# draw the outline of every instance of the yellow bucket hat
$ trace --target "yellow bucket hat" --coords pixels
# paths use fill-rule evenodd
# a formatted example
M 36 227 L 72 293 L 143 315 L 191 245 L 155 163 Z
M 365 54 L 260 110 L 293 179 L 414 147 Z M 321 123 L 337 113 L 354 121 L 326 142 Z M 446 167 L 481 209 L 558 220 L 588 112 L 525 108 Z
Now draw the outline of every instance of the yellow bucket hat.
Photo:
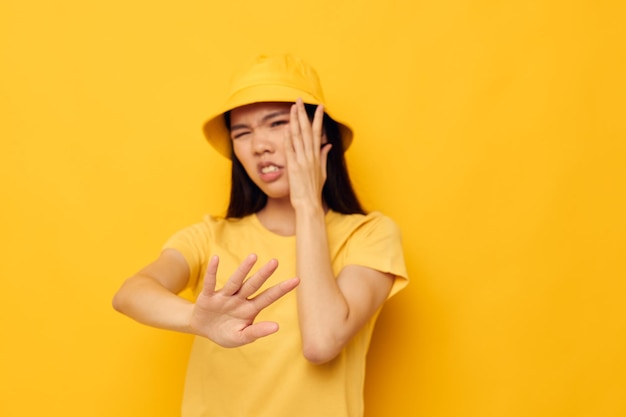
M 223 105 L 213 112 L 211 117 L 205 122 L 203 129 L 204 134 L 210 144 L 221 154 L 230 159 L 231 155 L 231 139 L 223 115 L 232 109 L 249 104 L 261 102 L 294 102 L 300 97 L 304 103 L 315 105 L 324 104 L 324 99 L 319 79 L 315 70 L 307 63 L 298 57 L 289 54 L 268 56 L 264 55 L 258 56 L 250 65 L 232 79 L 228 97 Z M 344 150 L 348 148 L 352 140 L 353 133 L 351 128 L 338 120 L 325 108 L 326 113 L 338 123 Z

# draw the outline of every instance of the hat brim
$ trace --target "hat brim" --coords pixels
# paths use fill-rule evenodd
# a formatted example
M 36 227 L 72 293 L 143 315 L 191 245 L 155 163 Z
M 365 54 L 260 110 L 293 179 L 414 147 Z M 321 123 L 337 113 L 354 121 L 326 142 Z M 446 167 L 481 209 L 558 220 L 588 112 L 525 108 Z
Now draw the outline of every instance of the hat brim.
M 273 85 L 253 85 L 240 90 L 231 96 L 225 104 L 219 109 L 213 112 L 213 116 L 206 121 L 203 127 L 203 132 L 208 142 L 222 155 L 230 159 L 232 154 L 232 146 L 229 132 L 223 117 L 224 113 L 245 105 L 263 102 L 285 102 L 294 103 L 298 98 L 302 99 L 304 103 L 315 105 L 322 104 L 319 99 L 301 90 L 288 86 L 271 84 Z M 352 129 L 349 126 L 337 119 L 325 109 L 328 116 L 338 123 L 344 150 L 348 148 L 352 141 L 353 135 Z

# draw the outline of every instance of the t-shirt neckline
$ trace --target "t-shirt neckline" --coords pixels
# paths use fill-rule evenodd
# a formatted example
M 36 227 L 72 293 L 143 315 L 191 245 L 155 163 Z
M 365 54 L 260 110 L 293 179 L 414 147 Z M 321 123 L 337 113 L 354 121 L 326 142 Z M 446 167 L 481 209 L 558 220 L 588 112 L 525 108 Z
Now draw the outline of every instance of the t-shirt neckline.
M 258 217 L 257 213 L 253 213 L 250 217 L 251 217 L 252 222 L 258 229 L 262 230 L 264 234 L 278 238 L 287 239 L 294 239 L 296 234 L 290 235 L 282 235 L 272 231 L 263 225 Z M 325 220 L 327 224 L 329 220 L 334 214 L 333 210 L 328 209 L 325 215 Z

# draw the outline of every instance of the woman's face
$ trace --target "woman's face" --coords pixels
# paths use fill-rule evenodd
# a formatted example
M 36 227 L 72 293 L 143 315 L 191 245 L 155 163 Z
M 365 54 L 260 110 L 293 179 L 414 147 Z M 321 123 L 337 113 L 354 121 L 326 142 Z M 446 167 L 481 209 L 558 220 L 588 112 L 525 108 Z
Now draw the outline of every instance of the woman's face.
M 230 113 L 230 133 L 234 153 L 251 179 L 268 197 L 273 199 L 288 198 L 289 194 L 289 186 L 284 148 L 284 142 L 289 133 L 289 127 L 291 103 L 255 103 L 233 109 Z

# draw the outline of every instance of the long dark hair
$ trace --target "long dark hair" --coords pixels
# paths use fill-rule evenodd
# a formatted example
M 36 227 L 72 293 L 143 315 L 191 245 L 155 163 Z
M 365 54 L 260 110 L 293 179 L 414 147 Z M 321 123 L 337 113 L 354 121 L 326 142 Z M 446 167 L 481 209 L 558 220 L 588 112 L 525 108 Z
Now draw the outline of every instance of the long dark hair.
M 328 155 L 327 164 L 327 178 L 322 191 L 322 198 L 330 210 L 345 214 L 366 214 L 350 182 L 338 123 L 324 113 L 323 124 L 328 142 L 333 146 Z M 249 177 L 241 163 L 231 150 L 232 167 L 230 200 L 226 218 L 241 218 L 259 211 L 267 204 L 267 197 L 255 183 Z M 312 119 L 316 108 L 314 105 L 304 104 L 310 119 Z M 228 129 L 230 130 L 230 113 L 226 112 L 223 117 Z

